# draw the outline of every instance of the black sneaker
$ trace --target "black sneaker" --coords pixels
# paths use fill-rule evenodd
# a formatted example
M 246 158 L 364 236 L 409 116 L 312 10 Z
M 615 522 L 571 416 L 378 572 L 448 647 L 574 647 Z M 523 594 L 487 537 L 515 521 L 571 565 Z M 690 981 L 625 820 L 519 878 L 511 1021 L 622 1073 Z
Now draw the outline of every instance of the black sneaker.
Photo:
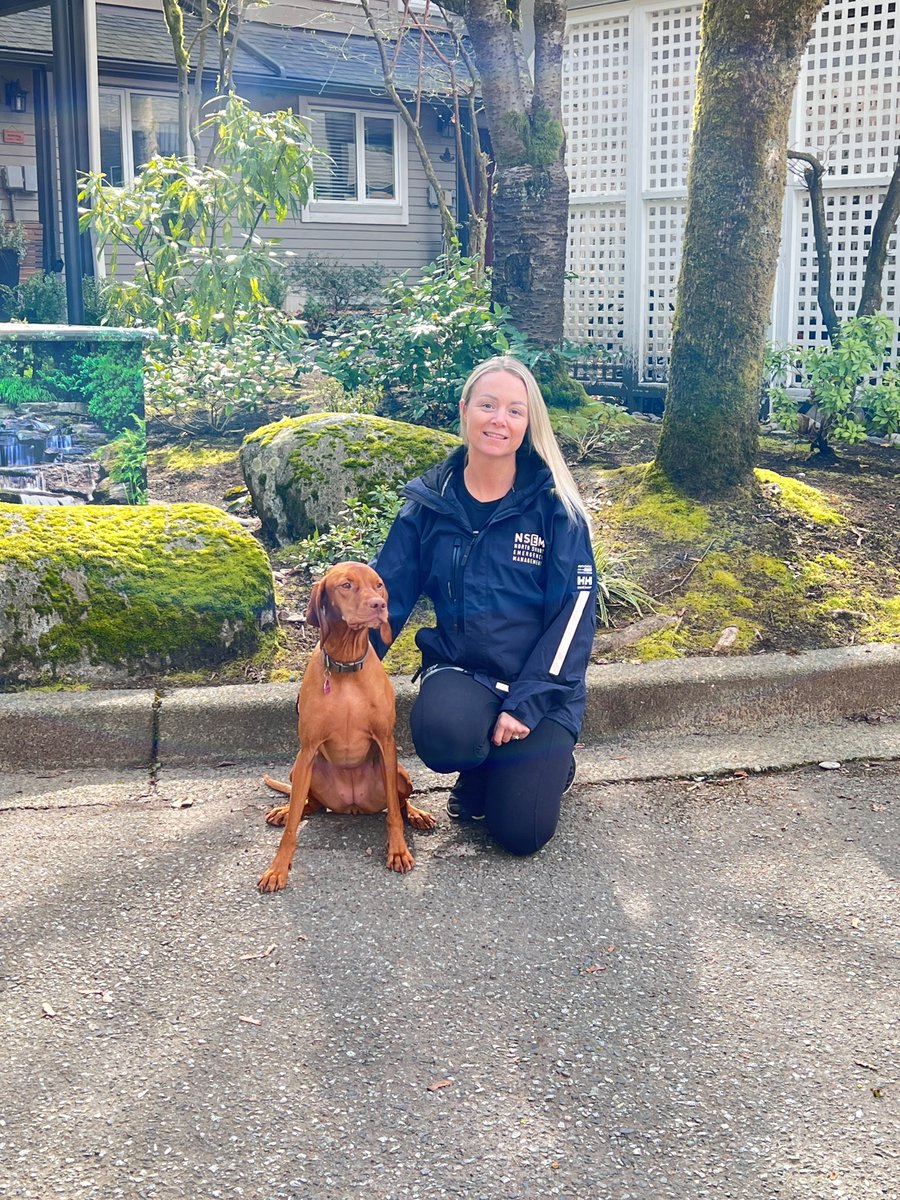
M 563 796 L 567 795 L 572 788 L 576 777 L 577 767 L 576 761 L 573 754 L 571 761 L 565 785 L 561 795 Z
M 448 797 L 446 809 L 449 818 L 460 823 L 478 822 L 485 820 L 483 793 L 480 784 L 462 772 L 458 777 Z

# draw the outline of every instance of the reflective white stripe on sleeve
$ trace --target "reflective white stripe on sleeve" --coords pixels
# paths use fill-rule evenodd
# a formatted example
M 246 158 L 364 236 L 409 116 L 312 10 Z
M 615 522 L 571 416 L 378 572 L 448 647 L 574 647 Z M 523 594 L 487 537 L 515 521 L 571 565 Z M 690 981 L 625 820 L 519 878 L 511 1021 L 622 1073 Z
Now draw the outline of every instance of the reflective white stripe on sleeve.
M 575 634 L 577 627 L 591 594 L 590 590 L 579 591 L 575 605 L 564 632 L 555 656 L 549 670 L 549 675 L 558 675 L 561 669 Z

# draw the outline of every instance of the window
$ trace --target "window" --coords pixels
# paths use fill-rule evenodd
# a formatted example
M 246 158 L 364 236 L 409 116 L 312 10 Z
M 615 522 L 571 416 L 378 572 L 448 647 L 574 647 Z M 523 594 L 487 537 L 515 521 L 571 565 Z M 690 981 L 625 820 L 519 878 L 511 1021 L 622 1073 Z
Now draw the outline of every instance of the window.
M 314 143 L 323 153 L 314 159 L 314 179 L 313 192 L 307 213 L 308 219 L 324 221 L 367 221 L 377 218 L 380 223 L 406 223 L 405 182 L 405 138 L 401 137 L 397 117 L 372 110 L 356 110 L 311 105 L 307 111 Z
M 156 155 L 170 155 L 178 153 L 178 103 L 177 96 L 100 88 L 100 115 L 101 169 L 109 182 L 117 186 L 131 180 L 144 164 Z

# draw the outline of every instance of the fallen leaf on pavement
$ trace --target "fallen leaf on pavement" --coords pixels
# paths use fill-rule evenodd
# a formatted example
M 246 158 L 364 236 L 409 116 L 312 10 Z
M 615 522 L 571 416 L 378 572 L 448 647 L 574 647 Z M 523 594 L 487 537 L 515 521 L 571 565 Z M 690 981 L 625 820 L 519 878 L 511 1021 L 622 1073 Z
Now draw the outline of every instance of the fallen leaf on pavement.
M 276 944 L 270 944 L 267 948 L 260 952 L 250 953 L 240 956 L 240 961 L 247 961 L 266 958 L 273 954 L 277 947 Z
M 242 1022 L 256 1026 L 261 1025 L 261 1021 L 254 1017 L 246 1015 L 239 1015 L 238 1020 Z
M 456 1081 L 451 1078 L 444 1078 L 427 1085 L 427 1090 L 430 1092 L 434 1092 L 452 1085 Z
M 584 973 L 595 973 L 604 971 L 607 969 L 606 965 L 600 964 L 594 964 L 584 969 Z
M 42 1004 L 42 1013 L 44 1017 L 51 1018 L 58 1016 L 55 1010 L 50 1004 L 46 1002 Z

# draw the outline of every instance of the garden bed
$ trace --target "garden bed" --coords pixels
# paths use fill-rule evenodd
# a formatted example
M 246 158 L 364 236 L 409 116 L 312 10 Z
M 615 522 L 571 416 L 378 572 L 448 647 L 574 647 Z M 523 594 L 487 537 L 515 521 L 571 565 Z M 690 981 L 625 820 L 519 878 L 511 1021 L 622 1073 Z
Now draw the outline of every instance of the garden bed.
M 657 425 L 642 421 L 621 427 L 611 448 L 573 469 L 594 516 L 597 543 L 615 555 L 624 554 L 628 572 L 651 593 L 657 628 L 628 645 L 612 646 L 598 638 L 595 662 L 711 654 L 725 630 L 735 629 L 734 642 L 718 653 L 741 654 L 778 650 L 791 652 L 870 641 L 900 641 L 900 453 L 867 442 L 832 460 L 810 459 L 806 445 L 770 435 L 760 440 L 760 490 L 705 506 L 696 505 L 646 479 L 659 431 Z M 265 663 L 236 664 L 192 683 L 299 678 L 317 637 L 302 624 L 312 579 L 293 547 L 268 551 L 276 577 L 281 634 L 279 650 Z M 235 445 L 192 443 L 192 448 L 150 452 L 150 500 L 197 499 L 235 511 L 234 489 L 240 485 Z M 613 631 L 620 631 L 637 620 L 634 612 L 613 608 Z M 409 669 L 411 658 L 408 636 L 396 655 L 397 669 Z

